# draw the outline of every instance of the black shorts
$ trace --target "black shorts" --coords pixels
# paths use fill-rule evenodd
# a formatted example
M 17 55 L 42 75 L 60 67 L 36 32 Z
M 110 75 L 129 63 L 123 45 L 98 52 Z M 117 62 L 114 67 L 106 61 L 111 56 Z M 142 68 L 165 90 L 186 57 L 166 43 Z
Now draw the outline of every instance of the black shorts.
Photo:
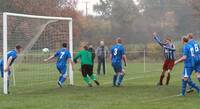
M 93 73 L 93 66 L 91 65 L 82 65 L 81 68 L 82 73 L 83 77 L 86 77 L 87 75 L 91 76 Z

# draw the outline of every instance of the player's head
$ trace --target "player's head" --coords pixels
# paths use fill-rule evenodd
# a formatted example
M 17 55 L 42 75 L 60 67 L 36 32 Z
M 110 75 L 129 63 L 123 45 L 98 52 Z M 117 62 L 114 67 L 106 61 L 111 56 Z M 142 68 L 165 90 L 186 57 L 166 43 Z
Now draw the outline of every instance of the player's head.
M 193 39 L 194 36 L 193 33 L 190 33 L 187 35 L 188 39 Z
M 88 48 L 93 48 L 93 45 L 92 44 L 88 44 Z
M 170 37 L 168 36 L 165 40 L 166 43 L 171 43 L 171 41 L 172 41 Z
M 104 41 L 100 41 L 100 45 L 103 46 L 104 46 Z
M 62 46 L 63 48 L 67 48 L 68 47 L 67 43 L 63 43 Z
M 16 48 L 17 53 L 20 53 L 22 49 L 22 46 L 20 45 L 16 45 L 15 50 Z
M 85 49 L 83 50 L 88 50 L 89 48 L 89 43 L 84 41 L 82 42 L 81 43 L 81 48 Z
M 188 37 L 186 36 L 182 36 L 181 40 L 183 44 L 184 44 L 188 42 Z
M 117 38 L 116 39 L 116 43 L 120 43 L 121 44 L 122 43 L 122 39 L 119 37 Z
M 86 50 L 90 49 L 89 48 L 88 44 L 86 44 L 82 47 Z

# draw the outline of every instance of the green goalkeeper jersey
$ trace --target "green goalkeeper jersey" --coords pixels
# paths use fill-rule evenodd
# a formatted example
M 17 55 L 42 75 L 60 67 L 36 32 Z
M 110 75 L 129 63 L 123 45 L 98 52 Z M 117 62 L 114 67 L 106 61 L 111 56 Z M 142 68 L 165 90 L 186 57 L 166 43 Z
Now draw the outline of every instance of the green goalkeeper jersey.
M 75 56 L 73 60 L 75 61 L 73 62 L 77 62 L 77 58 L 78 60 L 80 57 L 81 65 L 93 65 L 92 58 L 92 53 L 86 50 L 82 50 L 78 52 L 76 56 Z

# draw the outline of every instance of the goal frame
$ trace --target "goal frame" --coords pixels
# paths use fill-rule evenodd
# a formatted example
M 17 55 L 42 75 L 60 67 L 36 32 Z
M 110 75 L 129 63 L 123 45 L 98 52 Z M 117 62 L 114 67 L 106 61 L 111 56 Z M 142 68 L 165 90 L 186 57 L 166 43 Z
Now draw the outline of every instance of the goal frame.
M 68 21 L 69 33 L 69 50 L 71 54 L 71 55 L 73 59 L 73 19 L 69 17 L 60 17 L 46 16 L 30 15 L 26 14 L 12 13 L 8 12 L 4 12 L 3 15 L 3 53 L 4 69 L 5 69 L 7 61 L 7 52 L 8 46 L 7 48 L 8 44 L 7 35 L 8 27 L 7 29 L 8 21 L 8 16 L 19 17 L 28 18 L 39 19 L 56 20 L 66 20 L 67 23 Z M 8 72 L 4 72 L 3 83 L 3 94 L 8 94 L 8 82 L 7 84 L 8 76 Z M 70 85 L 73 85 L 74 84 L 73 77 L 73 73 L 72 66 L 73 65 L 69 64 L 69 73 Z

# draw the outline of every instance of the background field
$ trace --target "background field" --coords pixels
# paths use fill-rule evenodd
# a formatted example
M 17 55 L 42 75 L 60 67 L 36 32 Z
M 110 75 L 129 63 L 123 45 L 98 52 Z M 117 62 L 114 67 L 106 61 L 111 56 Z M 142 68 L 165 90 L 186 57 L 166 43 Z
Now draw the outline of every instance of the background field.
M 182 66 L 178 65 L 173 72 L 171 82 L 169 86 L 163 86 L 157 87 L 155 85 L 159 77 L 160 64 L 151 63 L 147 64 L 147 70 L 150 72 L 143 73 L 143 64 L 137 63 L 133 63 L 128 65 L 126 69 L 126 74 L 124 83 L 122 87 L 116 88 L 111 87 L 111 82 L 113 73 L 110 65 L 107 66 L 108 73 L 104 76 L 98 76 L 98 80 L 100 81 L 101 85 L 100 87 L 97 86 L 90 88 L 85 85 L 79 72 L 76 70 L 74 76 L 75 82 L 75 86 L 66 86 L 62 89 L 57 86 L 56 81 L 58 74 L 55 69 L 54 73 L 50 72 L 39 72 L 40 69 L 36 69 L 41 65 L 20 65 L 23 66 L 20 73 L 16 74 L 16 86 L 12 86 L 11 95 L 0 95 L 0 109 L 160 109 L 158 108 L 167 109 L 199 109 L 199 98 L 196 93 L 191 94 L 186 97 L 178 97 L 177 95 L 180 93 L 181 83 L 180 79 Z M 29 68 L 34 68 L 29 66 L 35 66 L 34 71 L 40 73 L 37 79 L 33 74 L 32 77 L 28 74 Z M 50 69 L 54 70 L 53 64 L 47 64 L 48 71 Z M 80 67 L 77 64 L 76 69 Z M 2 93 L 2 87 L 1 90 Z

